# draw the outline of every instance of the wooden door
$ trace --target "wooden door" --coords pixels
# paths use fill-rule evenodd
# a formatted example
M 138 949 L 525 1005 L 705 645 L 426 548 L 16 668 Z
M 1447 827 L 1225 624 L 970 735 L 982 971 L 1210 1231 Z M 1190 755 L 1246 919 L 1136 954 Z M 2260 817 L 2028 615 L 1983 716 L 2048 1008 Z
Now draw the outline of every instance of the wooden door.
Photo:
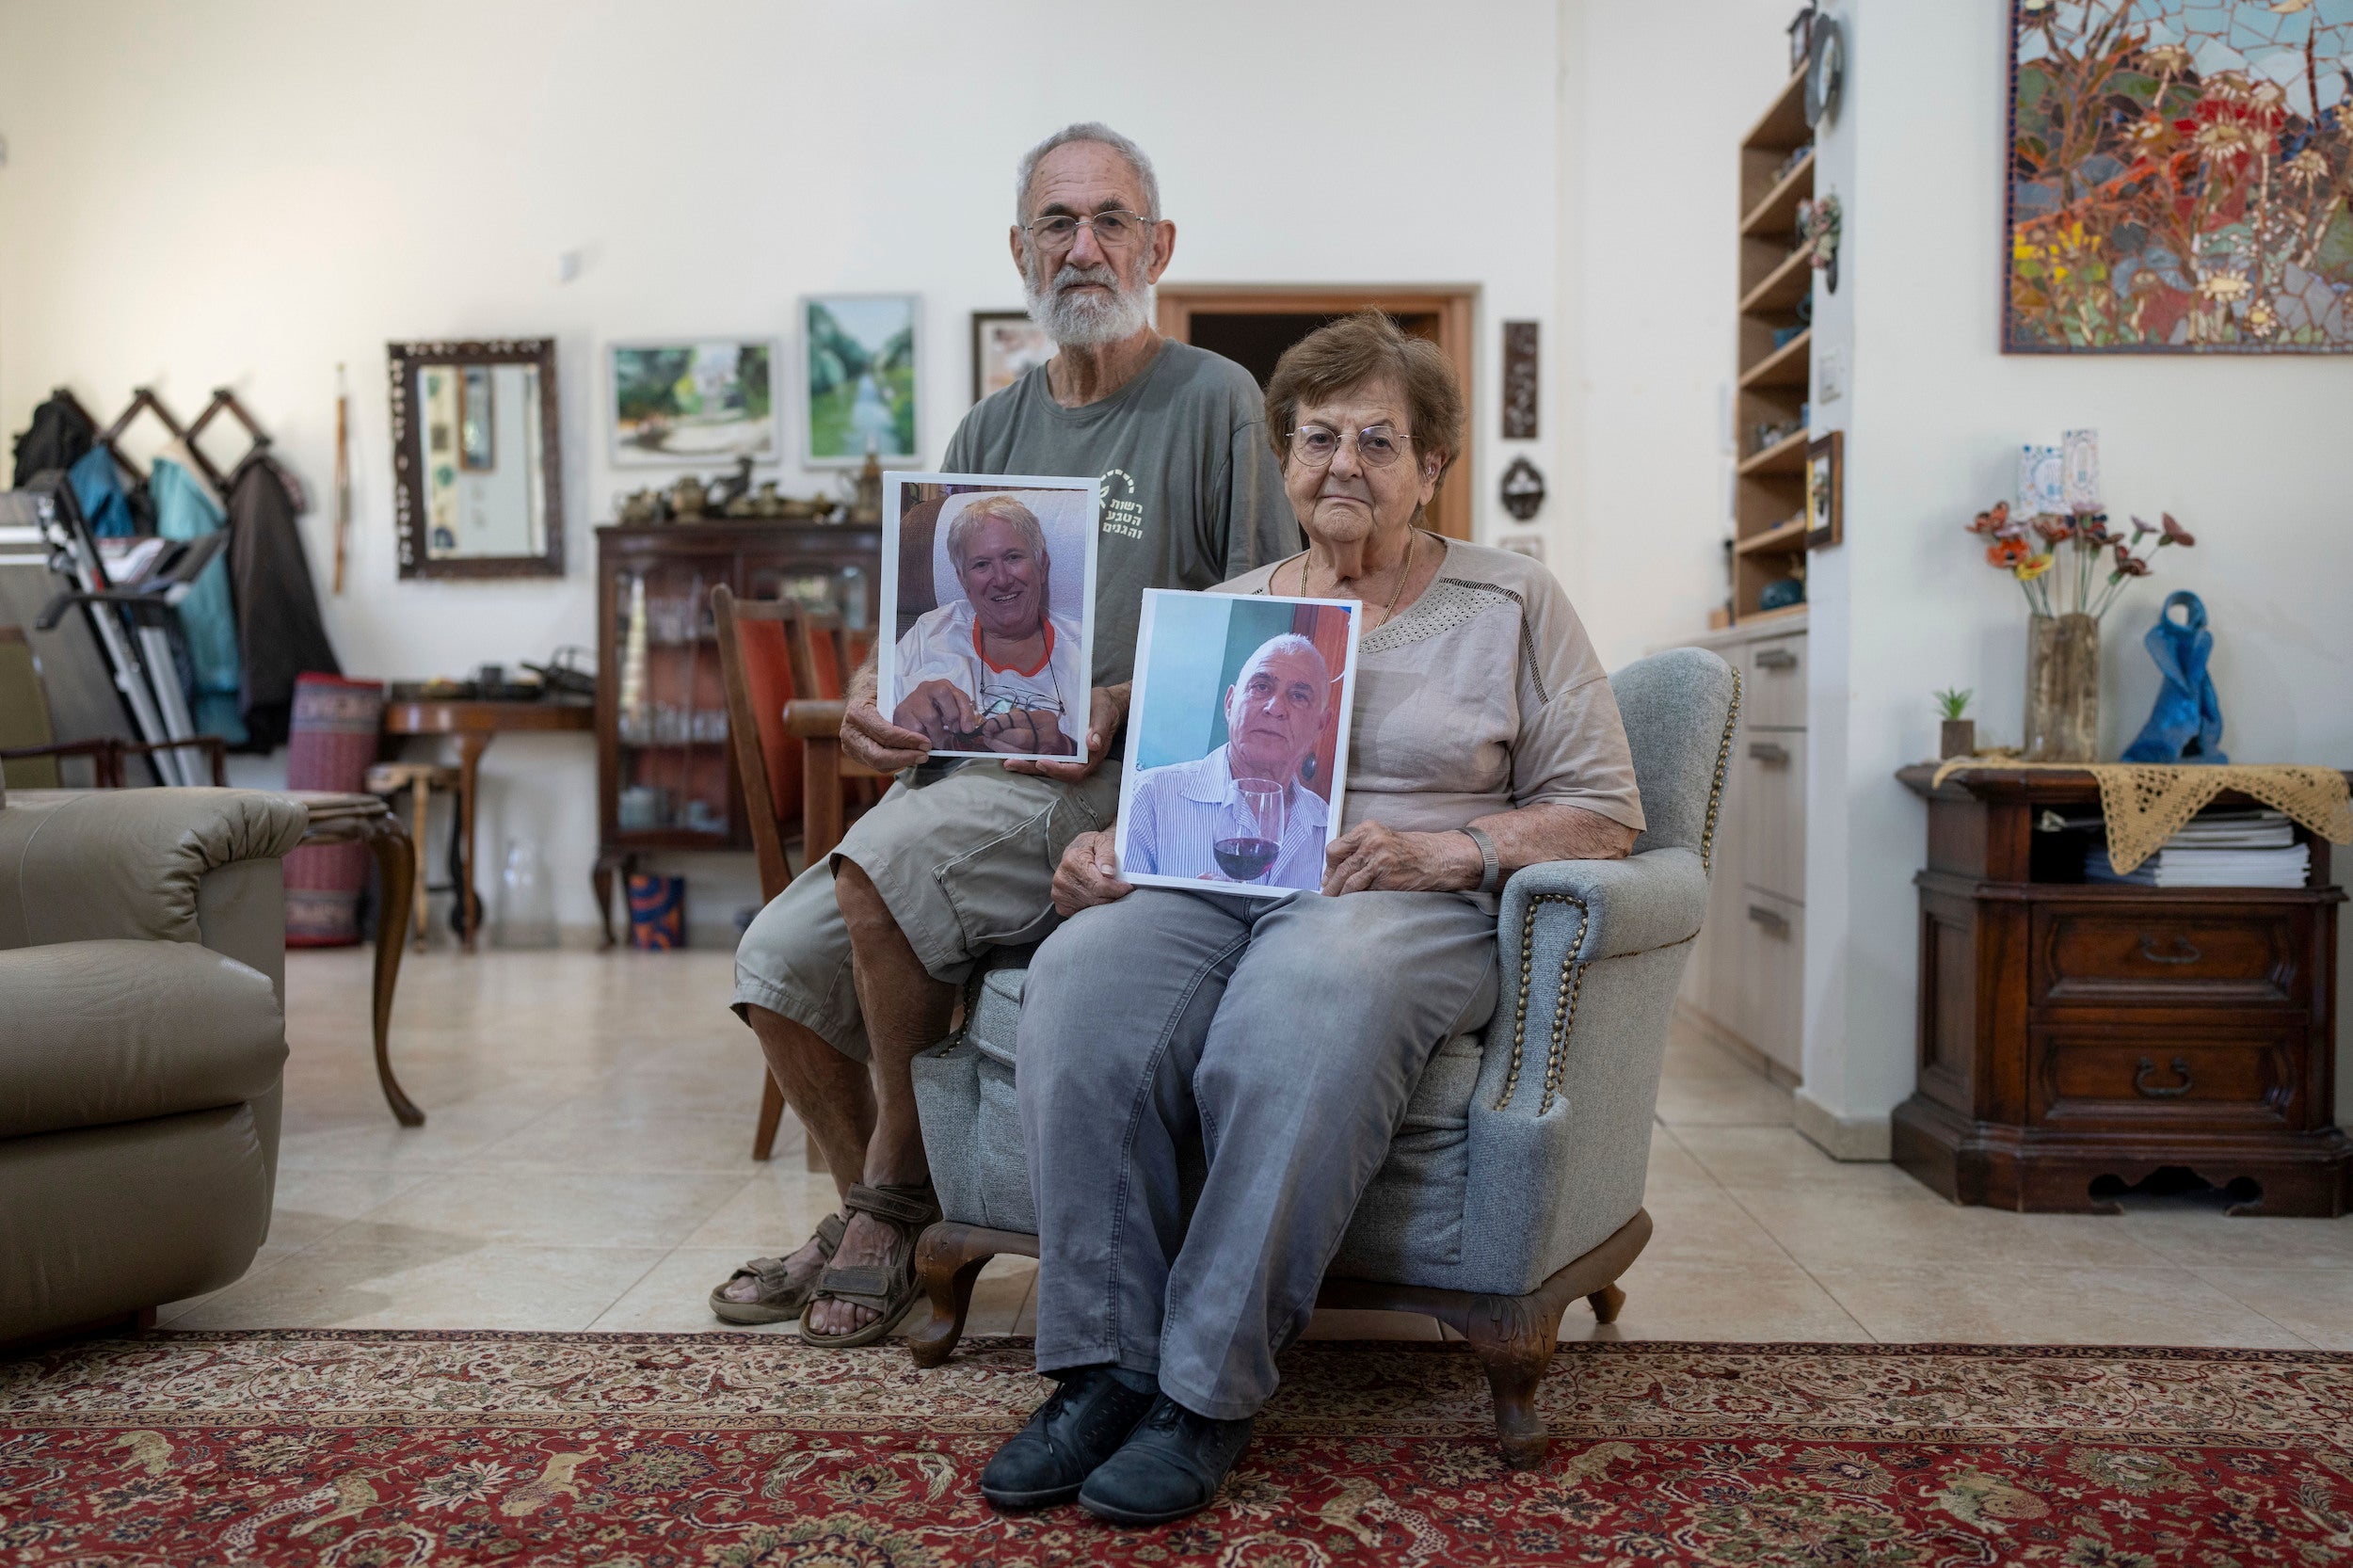
M 1472 463 L 1478 406 L 1474 393 L 1472 334 L 1476 291 L 1471 285 L 1416 288 L 1162 284 L 1157 292 L 1159 329 L 1167 336 L 1223 354 L 1245 366 L 1263 389 L 1282 353 L 1305 335 L 1341 316 L 1367 308 L 1384 309 L 1403 330 L 1437 344 L 1453 364 L 1465 403 L 1464 447 L 1429 510 L 1430 525 L 1448 537 L 1472 537 Z

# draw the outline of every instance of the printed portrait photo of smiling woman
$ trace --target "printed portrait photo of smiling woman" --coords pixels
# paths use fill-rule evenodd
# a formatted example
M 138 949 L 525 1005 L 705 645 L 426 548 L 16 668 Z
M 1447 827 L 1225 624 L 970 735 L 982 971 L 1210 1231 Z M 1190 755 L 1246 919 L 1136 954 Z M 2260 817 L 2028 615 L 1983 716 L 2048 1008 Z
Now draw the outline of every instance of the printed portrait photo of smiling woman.
M 954 475 L 891 475 L 897 493 L 885 514 L 896 520 L 895 563 L 892 685 L 885 710 L 896 725 L 925 735 L 935 755 L 1064 759 L 1080 753 L 1091 699 L 1088 648 L 1096 482 L 1082 478 L 1007 485 L 1000 477 L 959 485 Z

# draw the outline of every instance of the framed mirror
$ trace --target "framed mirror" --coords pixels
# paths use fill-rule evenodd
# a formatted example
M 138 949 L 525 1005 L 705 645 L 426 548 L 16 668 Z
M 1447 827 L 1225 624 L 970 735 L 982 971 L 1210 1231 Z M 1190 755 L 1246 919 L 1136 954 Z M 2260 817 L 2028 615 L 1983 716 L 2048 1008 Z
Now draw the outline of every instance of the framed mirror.
M 388 345 L 400 577 L 560 576 L 564 572 L 560 445 L 553 339 L 396 343 Z

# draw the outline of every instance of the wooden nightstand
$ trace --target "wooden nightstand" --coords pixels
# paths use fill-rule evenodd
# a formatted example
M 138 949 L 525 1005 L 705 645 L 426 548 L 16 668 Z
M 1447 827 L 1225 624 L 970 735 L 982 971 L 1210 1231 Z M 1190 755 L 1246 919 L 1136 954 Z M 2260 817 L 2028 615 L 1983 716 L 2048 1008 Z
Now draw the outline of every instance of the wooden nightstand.
M 1920 764 L 1897 776 L 1929 802 L 1928 867 L 1915 879 L 1920 894 L 1917 1092 L 1893 1114 L 1893 1159 L 1914 1176 L 1954 1201 L 2028 1211 L 2115 1212 L 2112 1192 L 2169 1167 L 2184 1168 L 2231 1193 L 2233 1212 L 2335 1217 L 2353 1205 L 2353 1144 L 2333 1123 L 2333 997 L 2339 888 L 2330 882 L 2328 842 L 2297 830 L 2313 850 L 2309 885 L 2301 889 L 2143 888 L 2081 882 L 2082 835 L 2036 831 L 2045 808 L 2079 816 L 2098 810 L 2098 785 L 2089 771 L 1983 767 L 1960 770 L 1931 792 L 1934 767 Z M 2260 804 L 2226 792 L 2218 808 Z

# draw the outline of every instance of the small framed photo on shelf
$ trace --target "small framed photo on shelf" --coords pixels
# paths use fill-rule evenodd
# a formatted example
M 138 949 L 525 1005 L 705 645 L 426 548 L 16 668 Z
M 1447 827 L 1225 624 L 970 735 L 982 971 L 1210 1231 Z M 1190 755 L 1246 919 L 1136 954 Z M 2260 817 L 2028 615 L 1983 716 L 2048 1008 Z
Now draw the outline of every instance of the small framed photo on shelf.
M 1843 431 L 1833 430 L 1809 442 L 1805 472 L 1805 547 L 1810 550 L 1837 546 L 1843 543 Z
M 1013 384 L 1030 369 L 1051 359 L 1057 350 L 1053 340 L 1025 312 L 1017 311 L 971 312 L 972 351 L 972 398 L 975 403 Z
M 1272 897 L 1321 890 L 1327 840 L 1340 826 L 1361 607 L 1353 601 L 1153 589 L 1145 592 L 1141 612 L 1116 840 L 1118 875 L 1131 883 Z
M 1068 760 L 1084 755 L 1090 710 L 1099 490 L 1096 478 L 890 472 L 884 474 L 880 645 L 893 650 L 878 660 L 878 707 L 894 724 L 927 736 L 934 756 Z
M 871 449 L 885 466 L 911 464 L 919 456 L 919 296 L 912 295 L 830 295 L 803 296 L 801 308 L 805 466 L 859 468 Z
M 607 344 L 609 456 L 615 466 L 679 466 L 684 464 L 730 464 L 746 456 L 759 465 L 782 462 L 783 438 L 775 371 L 777 356 L 775 340 L 758 337 L 718 337 L 616 342 Z

